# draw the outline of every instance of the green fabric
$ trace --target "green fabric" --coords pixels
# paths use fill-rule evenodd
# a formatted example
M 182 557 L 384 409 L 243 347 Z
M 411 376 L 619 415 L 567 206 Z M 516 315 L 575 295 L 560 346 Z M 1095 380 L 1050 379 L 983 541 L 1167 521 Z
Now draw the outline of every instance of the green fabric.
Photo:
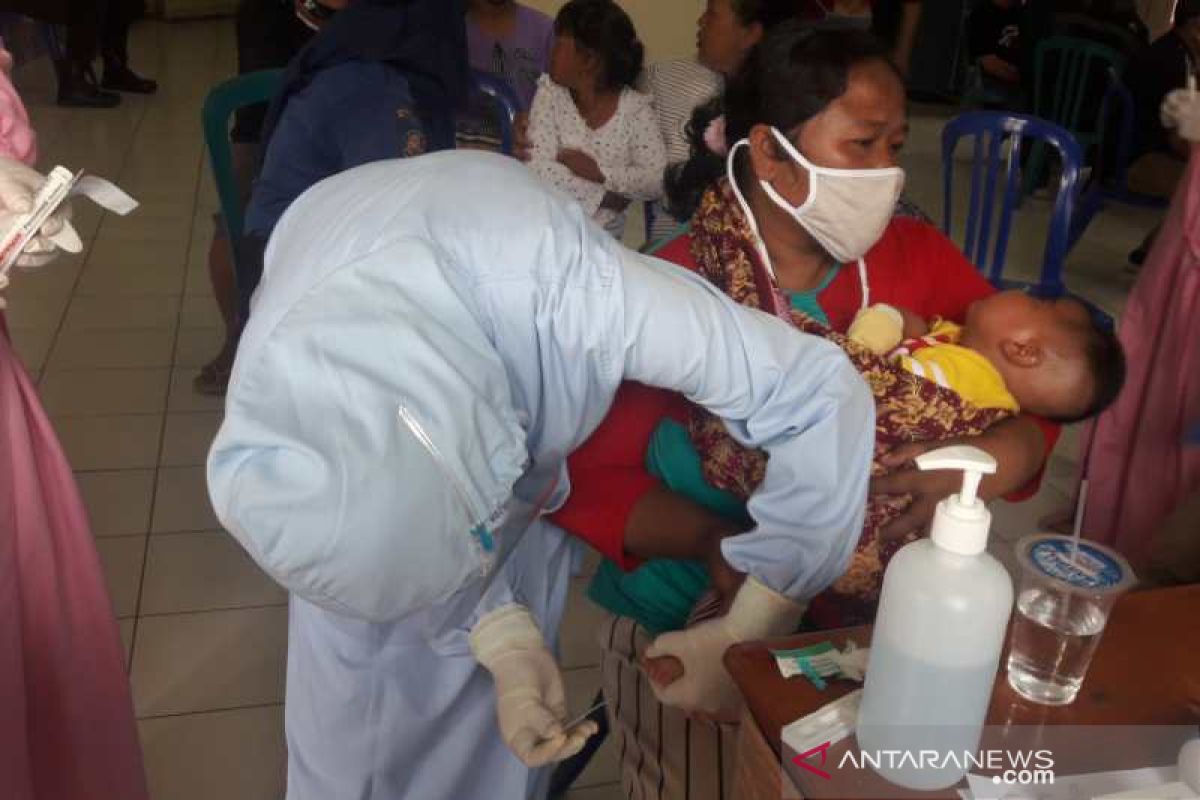
M 826 326 L 830 326 L 827 315 L 819 303 L 818 297 L 833 281 L 841 268 L 841 264 L 835 264 L 817 287 L 807 292 L 790 293 L 788 297 L 791 307 Z
M 652 635 L 683 628 L 693 607 L 709 586 L 708 570 L 702 563 L 688 560 L 654 559 L 627 573 L 611 560 L 606 559 L 601 562 L 589 587 L 588 596 L 599 605 L 614 614 L 633 618 Z M 685 428 L 669 418 L 660 423 L 653 434 L 646 458 L 647 471 L 671 490 L 687 497 L 713 511 L 749 527 L 752 523 L 741 500 L 731 493 L 713 487 L 705 482 L 700 458 Z M 818 286 L 809 292 L 790 294 L 789 299 L 793 308 L 827 325 L 829 319 L 817 300 L 818 296 L 836 277 L 841 265 L 835 265 Z
M 653 635 L 683 627 L 693 606 L 710 584 L 707 570 L 702 563 L 688 560 L 654 559 L 627 573 L 610 560 L 602 561 L 589 587 L 589 597 L 600 606 L 615 614 L 634 618 Z M 651 440 L 646 459 L 647 470 L 671 489 L 692 499 L 719 514 L 749 524 L 744 505 L 734 494 L 712 487 L 704 481 L 700 459 L 684 427 L 669 418 L 658 425 Z

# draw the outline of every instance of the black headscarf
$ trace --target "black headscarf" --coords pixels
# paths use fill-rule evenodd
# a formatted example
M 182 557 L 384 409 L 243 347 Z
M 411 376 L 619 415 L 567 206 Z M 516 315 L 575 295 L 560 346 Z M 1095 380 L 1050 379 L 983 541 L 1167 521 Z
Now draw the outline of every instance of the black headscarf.
M 263 153 L 290 98 L 309 84 L 316 74 L 326 69 L 351 61 L 381 62 L 389 64 L 404 72 L 420 114 L 446 119 L 466 102 L 469 74 L 465 27 L 466 0 L 353 0 L 348 6 L 334 15 L 288 65 L 281 92 L 271 103 L 261 138 Z

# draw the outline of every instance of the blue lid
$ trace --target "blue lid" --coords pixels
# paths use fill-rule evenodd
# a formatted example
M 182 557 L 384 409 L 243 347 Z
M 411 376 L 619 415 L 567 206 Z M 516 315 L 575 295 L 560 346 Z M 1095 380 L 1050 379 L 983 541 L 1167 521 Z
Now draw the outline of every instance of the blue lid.
M 1038 535 L 1021 539 L 1018 549 L 1026 568 L 1045 576 L 1061 581 L 1074 588 L 1092 592 L 1105 593 L 1127 589 L 1133 582 L 1135 578 L 1127 562 L 1120 555 L 1106 547 L 1081 539 L 1076 555 L 1074 541 L 1071 537 L 1056 535 Z

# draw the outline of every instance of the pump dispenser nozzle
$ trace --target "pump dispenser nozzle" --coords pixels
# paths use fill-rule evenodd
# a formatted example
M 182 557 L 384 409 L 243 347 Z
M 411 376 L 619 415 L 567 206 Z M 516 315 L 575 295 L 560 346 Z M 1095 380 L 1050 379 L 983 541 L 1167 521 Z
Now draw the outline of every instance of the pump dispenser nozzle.
M 984 503 L 978 497 L 978 489 L 983 475 L 996 473 L 997 463 L 991 455 L 976 447 L 964 445 L 955 445 L 927 452 L 915 458 L 918 468 L 924 471 L 947 469 L 963 470 L 963 481 L 960 493 L 945 498 L 938 504 L 931 530 L 931 540 L 940 547 L 964 555 L 972 555 L 985 550 L 991 516 Z

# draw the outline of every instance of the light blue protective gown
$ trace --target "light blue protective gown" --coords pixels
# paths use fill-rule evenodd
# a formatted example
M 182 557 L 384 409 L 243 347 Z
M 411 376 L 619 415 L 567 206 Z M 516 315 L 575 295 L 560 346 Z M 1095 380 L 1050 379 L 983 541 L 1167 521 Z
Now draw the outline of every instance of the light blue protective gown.
M 732 564 L 794 599 L 808 599 L 843 571 L 861 527 L 873 433 L 873 407 L 865 385 L 838 349 L 764 314 L 739 307 L 699 277 L 620 247 L 566 198 L 543 186 L 517 161 L 480 153 L 452 152 L 363 166 L 320 183 L 292 205 L 276 230 L 228 391 L 226 417 L 208 460 L 211 498 L 222 522 L 266 571 L 291 591 L 286 717 L 289 800 L 491 800 L 545 796 L 546 770 L 527 770 L 499 739 L 491 676 L 470 656 L 467 633 L 480 616 L 514 601 L 528 606 L 553 646 L 578 548 L 561 531 L 540 519 L 517 538 L 520 504 L 555 486 L 549 506 L 560 504 L 569 489 L 564 460 L 600 423 L 622 378 L 675 389 L 724 418 L 735 438 L 770 452 L 766 480 L 748 507 L 759 526 L 725 548 Z

